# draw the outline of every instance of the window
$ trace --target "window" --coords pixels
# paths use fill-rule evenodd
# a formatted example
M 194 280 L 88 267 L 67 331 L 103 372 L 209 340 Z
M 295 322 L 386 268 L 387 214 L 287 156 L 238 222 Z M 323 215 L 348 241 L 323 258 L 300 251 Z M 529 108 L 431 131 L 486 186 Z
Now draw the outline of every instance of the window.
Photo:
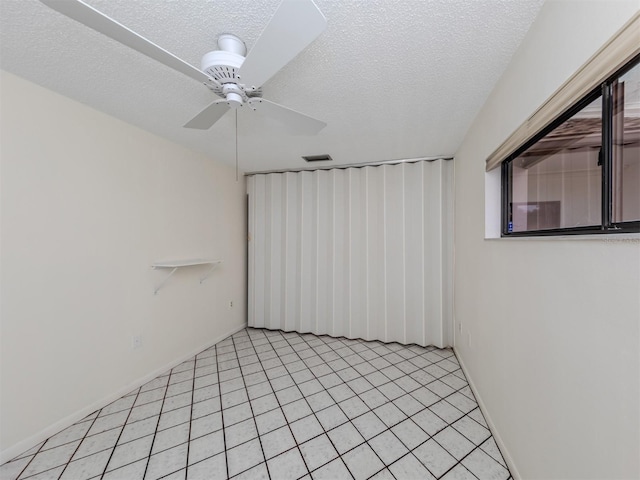
M 640 58 L 635 58 L 631 63 L 580 101 L 502 163 L 502 236 L 516 236 L 640 232 Z

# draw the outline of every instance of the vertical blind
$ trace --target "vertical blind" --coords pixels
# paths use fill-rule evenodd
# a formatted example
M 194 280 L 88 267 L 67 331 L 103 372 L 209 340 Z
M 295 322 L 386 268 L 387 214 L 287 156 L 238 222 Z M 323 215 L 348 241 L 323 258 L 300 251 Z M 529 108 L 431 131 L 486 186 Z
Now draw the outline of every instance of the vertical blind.
M 248 320 L 250 326 L 408 344 L 447 346 L 452 344 L 452 173 L 453 161 L 438 160 L 356 168 L 259 174 L 248 177 L 249 211 L 249 299 Z

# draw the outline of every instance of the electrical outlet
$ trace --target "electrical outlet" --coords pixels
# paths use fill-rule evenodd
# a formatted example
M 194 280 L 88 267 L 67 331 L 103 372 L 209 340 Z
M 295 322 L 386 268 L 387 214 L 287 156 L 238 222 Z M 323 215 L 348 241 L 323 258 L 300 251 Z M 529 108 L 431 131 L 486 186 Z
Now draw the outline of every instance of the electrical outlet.
M 458 324 L 459 328 L 459 332 L 461 333 L 462 331 L 462 327 L 461 323 Z
M 142 346 L 142 336 L 140 335 L 136 335 L 131 338 L 131 348 L 135 350 L 141 348 Z
M 231 309 L 233 308 L 233 302 L 234 301 L 230 300 L 228 305 L 230 310 Z

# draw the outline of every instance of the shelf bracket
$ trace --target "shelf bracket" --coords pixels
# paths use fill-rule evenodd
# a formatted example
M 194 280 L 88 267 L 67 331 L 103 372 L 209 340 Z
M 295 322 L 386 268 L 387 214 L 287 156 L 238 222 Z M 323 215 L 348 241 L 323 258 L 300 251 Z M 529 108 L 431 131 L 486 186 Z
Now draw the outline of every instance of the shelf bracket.
M 211 267 L 205 275 L 200 278 L 200 284 L 202 284 L 211 274 L 216 268 L 220 265 L 221 261 L 216 261 L 218 262 L 213 263 Z
M 210 265 L 210 267 L 206 274 L 200 278 L 201 285 L 222 262 L 222 260 L 216 260 L 197 258 L 192 258 L 190 259 L 185 259 L 161 261 L 155 262 L 152 266 L 153 269 L 160 269 L 171 270 L 165 278 L 157 286 L 154 291 L 154 296 L 163 287 L 168 280 L 179 268 Z
M 173 267 L 173 268 L 170 273 L 166 276 L 162 282 L 158 285 L 157 286 L 154 292 L 154 294 L 155 296 L 158 292 L 165 284 L 171 276 L 175 273 L 178 268 L 179 267 Z

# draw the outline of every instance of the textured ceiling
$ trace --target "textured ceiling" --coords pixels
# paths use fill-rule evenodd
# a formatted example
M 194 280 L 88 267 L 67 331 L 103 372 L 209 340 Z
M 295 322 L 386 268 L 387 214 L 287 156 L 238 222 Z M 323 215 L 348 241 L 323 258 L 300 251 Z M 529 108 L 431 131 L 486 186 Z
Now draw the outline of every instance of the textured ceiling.
M 279 123 L 244 109 L 238 116 L 240 167 L 246 171 L 305 167 L 301 155 L 329 153 L 337 164 L 357 163 L 430 156 L 451 156 L 456 152 L 467 130 L 535 18 L 544 0 L 315 0 L 329 23 L 324 33 L 262 88 L 264 97 L 327 122 L 328 126 L 316 136 L 293 136 Z M 0 67 L 50 89 L 154 133 L 233 165 L 234 161 L 234 114 L 228 113 L 208 131 L 186 130 L 181 126 L 217 97 L 204 86 L 59 14 L 36 0 L 0 0 Z M 85 0 L 89 4 L 198 68 L 203 54 L 215 48 L 217 35 L 226 31 L 240 36 L 250 49 L 279 5 L 279 0 Z

